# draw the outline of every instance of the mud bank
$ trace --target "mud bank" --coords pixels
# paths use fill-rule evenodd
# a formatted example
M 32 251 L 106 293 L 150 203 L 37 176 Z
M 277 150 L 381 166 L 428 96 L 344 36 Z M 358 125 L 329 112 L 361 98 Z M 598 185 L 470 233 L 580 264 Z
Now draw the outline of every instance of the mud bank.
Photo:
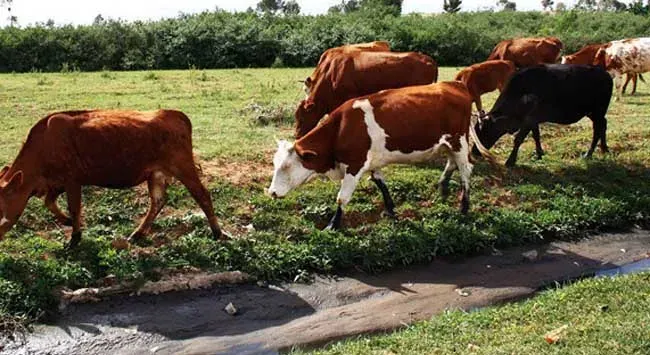
M 622 234 L 605 234 L 575 243 L 559 242 L 533 248 L 515 248 L 487 255 L 452 262 L 436 261 L 428 265 L 379 275 L 356 275 L 339 278 L 318 278 L 311 284 L 221 286 L 208 290 L 187 291 L 137 297 L 119 296 L 100 303 L 70 305 L 55 325 L 39 325 L 33 334 L 28 336 L 26 344 L 6 344 L 3 354 L 148 354 L 270 354 L 295 346 L 316 346 L 353 335 L 394 330 L 416 321 L 426 319 L 449 308 L 471 309 L 529 296 L 557 280 L 567 280 L 594 274 L 603 270 L 614 269 L 650 257 L 650 231 L 636 231 Z M 237 309 L 237 315 L 231 315 L 223 310 L 231 302 Z

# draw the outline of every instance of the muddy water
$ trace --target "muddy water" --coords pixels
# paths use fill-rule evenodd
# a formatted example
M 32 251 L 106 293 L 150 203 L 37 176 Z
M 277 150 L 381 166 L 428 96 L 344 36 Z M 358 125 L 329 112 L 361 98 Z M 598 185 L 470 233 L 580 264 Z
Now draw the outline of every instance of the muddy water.
M 295 345 L 319 345 L 353 335 L 396 329 L 414 321 L 426 319 L 449 308 L 471 309 L 531 295 L 542 286 L 554 280 L 563 280 L 596 273 L 606 275 L 649 267 L 650 233 L 642 230 L 625 234 L 606 234 L 576 243 L 555 243 L 534 248 L 518 248 L 456 262 L 435 261 L 429 265 L 373 276 L 361 275 L 339 278 L 319 278 L 312 284 L 292 284 L 264 287 L 253 285 L 222 287 L 209 290 L 187 291 L 152 296 L 116 297 L 100 303 L 74 305 L 67 308 L 55 325 L 40 325 L 24 344 L 6 344 L 3 354 L 212 354 L 272 354 Z M 237 308 L 237 315 L 229 315 L 223 309 L 230 302 Z

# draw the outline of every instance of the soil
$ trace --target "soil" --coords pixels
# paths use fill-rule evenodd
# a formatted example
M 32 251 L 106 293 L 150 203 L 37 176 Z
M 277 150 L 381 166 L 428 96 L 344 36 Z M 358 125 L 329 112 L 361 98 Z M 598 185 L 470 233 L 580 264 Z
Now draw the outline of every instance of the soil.
M 204 179 L 210 182 L 216 177 L 224 180 L 238 187 L 247 186 L 256 183 L 270 182 L 270 179 L 273 175 L 273 167 L 272 163 L 266 163 L 249 161 L 235 162 L 226 162 L 218 160 L 211 160 L 209 161 L 201 161 L 200 164 L 203 174 Z M 272 157 L 269 157 L 268 162 L 272 162 Z
M 379 275 L 354 275 L 337 278 L 318 277 L 312 284 L 300 284 L 220 286 L 205 290 L 191 290 L 154 295 L 116 296 L 99 303 L 68 305 L 55 325 L 38 325 L 34 333 L 29 335 L 25 344 L 6 344 L 2 354 L 197 354 L 271 354 L 297 346 L 320 346 L 336 340 L 361 334 L 391 331 L 416 321 L 427 319 L 449 308 L 472 309 L 527 297 L 557 281 L 574 279 L 650 257 L 650 231 L 635 231 L 624 234 L 604 234 L 574 243 L 561 242 L 525 248 L 517 248 L 452 262 L 439 260 L 427 265 Z M 233 316 L 223 310 L 230 302 L 237 310 Z

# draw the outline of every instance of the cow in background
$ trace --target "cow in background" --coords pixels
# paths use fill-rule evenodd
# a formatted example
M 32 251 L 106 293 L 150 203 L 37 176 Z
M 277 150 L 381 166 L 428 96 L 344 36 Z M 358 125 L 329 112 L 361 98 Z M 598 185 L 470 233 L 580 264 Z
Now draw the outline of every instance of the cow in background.
M 593 137 L 591 145 L 584 157 L 591 157 L 599 141 L 602 152 L 607 152 L 606 135 L 607 124 L 606 115 L 611 99 L 613 85 L 611 76 L 602 68 L 593 66 L 555 64 L 524 68 L 514 74 L 488 114 L 477 122 L 476 129 L 478 137 L 485 147 L 490 148 L 506 133 L 515 134 L 514 146 L 505 166 L 515 166 L 519 148 L 528 134 L 532 132 L 535 141 L 537 157 L 541 159 L 543 152 L 540 140 L 539 124 L 545 122 L 564 124 L 572 124 L 587 116 L 593 121 Z
M 45 196 L 45 203 L 61 223 L 72 225 L 72 236 L 67 248 L 74 248 L 81 240 L 81 220 L 82 186 L 95 186 L 111 188 L 128 188 L 147 182 L 149 191 L 150 203 L 149 209 L 141 224 L 130 236 L 131 240 L 139 239 L 150 232 L 153 221 L 164 205 L 168 178 L 173 177 L 179 180 L 188 190 L 206 215 L 214 237 L 223 239 L 225 235 L 221 230 L 215 217 L 210 194 L 200 181 L 192 150 L 192 126 L 187 116 L 180 111 L 160 110 L 154 112 L 114 111 L 97 110 L 57 112 L 46 116 L 34 125 L 14 162 L 0 171 L 0 239 L 11 229 L 21 215 L 31 196 Z M 69 216 L 65 215 L 56 205 L 56 199 L 62 192 L 66 193 Z
M 511 61 L 496 60 L 492 60 L 472 65 L 460 71 L 454 80 L 463 82 L 467 87 L 479 112 L 483 113 L 481 95 L 491 92 L 498 89 L 501 92 L 510 77 L 516 69 L 514 65 Z
M 355 51 L 365 51 L 376 52 L 389 51 L 391 50 L 389 42 L 385 41 L 374 41 L 372 42 L 343 45 L 343 46 L 331 48 L 321 54 L 318 64 L 312 75 L 306 78 L 303 83 L 304 85 L 304 90 L 307 96 L 310 94 L 313 83 L 319 80 L 318 79 L 326 74 L 320 71 L 328 66 L 321 64 L 333 58 L 342 53 L 349 53 Z
M 643 38 L 629 39 L 609 42 L 606 46 L 600 48 L 597 52 L 594 58 L 593 64 L 603 68 L 613 76 L 617 94 L 616 99 L 619 100 L 622 95 L 623 89 L 621 83 L 623 74 L 641 74 L 650 71 L 650 37 Z
M 382 90 L 417 85 L 429 84 L 437 81 L 438 69 L 436 62 L 427 55 L 413 52 L 398 53 L 394 52 L 380 52 L 353 51 L 345 53 L 340 53 L 330 60 L 322 64 L 321 73 L 323 73 L 313 85 L 312 90 L 307 99 L 301 101 L 295 113 L 296 123 L 296 138 L 300 138 L 313 129 L 324 115 L 332 111 L 349 99 L 374 93 Z
M 562 57 L 561 64 L 570 64 L 593 65 L 595 57 L 599 49 L 607 46 L 610 44 L 606 43 L 604 44 L 594 44 L 583 46 L 578 52 L 568 55 Z M 630 81 L 634 82 L 632 90 L 631 95 L 635 95 L 637 88 L 637 79 L 644 81 L 643 77 L 639 74 L 633 73 L 626 73 L 626 80 L 624 84 L 622 89 L 622 93 L 625 93 L 627 87 Z
M 449 181 L 453 172 L 458 169 L 460 173 L 462 196 L 460 212 L 467 213 L 469 209 L 470 177 L 473 166 L 469 159 L 470 141 L 474 141 L 481 152 L 491 159 L 491 155 L 478 141 L 470 121 L 472 98 L 464 84 L 455 81 L 421 86 L 415 86 L 383 91 L 370 95 L 349 100 L 325 117 L 319 125 L 294 143 L 280 140 L 274 159 L 274 174 L 268 192 L 273 198 L 283 197 L 292 190 L 318 174 L 323 174 L 342 182 L 337 199 L 338 208 L 327 228 L 336 229 L 340 227 L 344 208 L 350 201 L 353 193 L 364 174 L 368 173 L 381 192 L 384 200 L 385 213 L 395 217 L 393 201 L 385 184 L 381 168 L 391 164 L 413 164 L 432 160 L 440 153 L 447 156 L 447 164 L 438 184 L 444 197 L 449 193 Z
M 486 60 L 508 60 L 513 62 L 517 68 L 527 67 L 536 65 L 557 63 L 560 57 L 560 53 L 564 46 L 562 42 L 557 37 L 545 37 L 541 38 L 520 38 L 505 40 L 498 43 Z

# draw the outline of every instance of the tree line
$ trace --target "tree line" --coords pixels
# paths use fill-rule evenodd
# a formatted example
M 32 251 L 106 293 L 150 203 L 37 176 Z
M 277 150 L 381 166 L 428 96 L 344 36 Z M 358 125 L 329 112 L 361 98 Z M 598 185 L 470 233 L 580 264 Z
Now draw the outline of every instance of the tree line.
M 321 53 L 328 48 L 347 43 L 388 40 L 395 51 L 419 51 L 431 56 L 443 66 L 462 66 L 485 60 L 496 43 L 503 39 L 524 36 L 557 36 L 564 41 L 566 51 L 571 52 L 588 43 L 598 43 L 622 38 L 643 36 L 650 32 L 650 17 L 627 11 L 596 11 L 574 10 L 554 13 L 534 12 L 483 12 L 423 15 L 415 14 L 395 16 L 397 6 L 370 6 L 360 0 L 361 7 L 355 11 L 341 10 L 318 16 L 305 16 L 282 12 L 291 10 L 290 1 L 273 11 L 250 11 L 235 13 L 215 11 L 150 22 L 130 22 L 106 20 L 99 15 L 92 25 L 75 26 L 69 25 L 59 26 L 52 22 L 22 28 L 10 26 L 0 30 L 0 72 L 13 72 L 77 70 L 87 71 L 108 70 L 144 70 L 157 69 L 279 67 L 310 67 L 316 64 Z

